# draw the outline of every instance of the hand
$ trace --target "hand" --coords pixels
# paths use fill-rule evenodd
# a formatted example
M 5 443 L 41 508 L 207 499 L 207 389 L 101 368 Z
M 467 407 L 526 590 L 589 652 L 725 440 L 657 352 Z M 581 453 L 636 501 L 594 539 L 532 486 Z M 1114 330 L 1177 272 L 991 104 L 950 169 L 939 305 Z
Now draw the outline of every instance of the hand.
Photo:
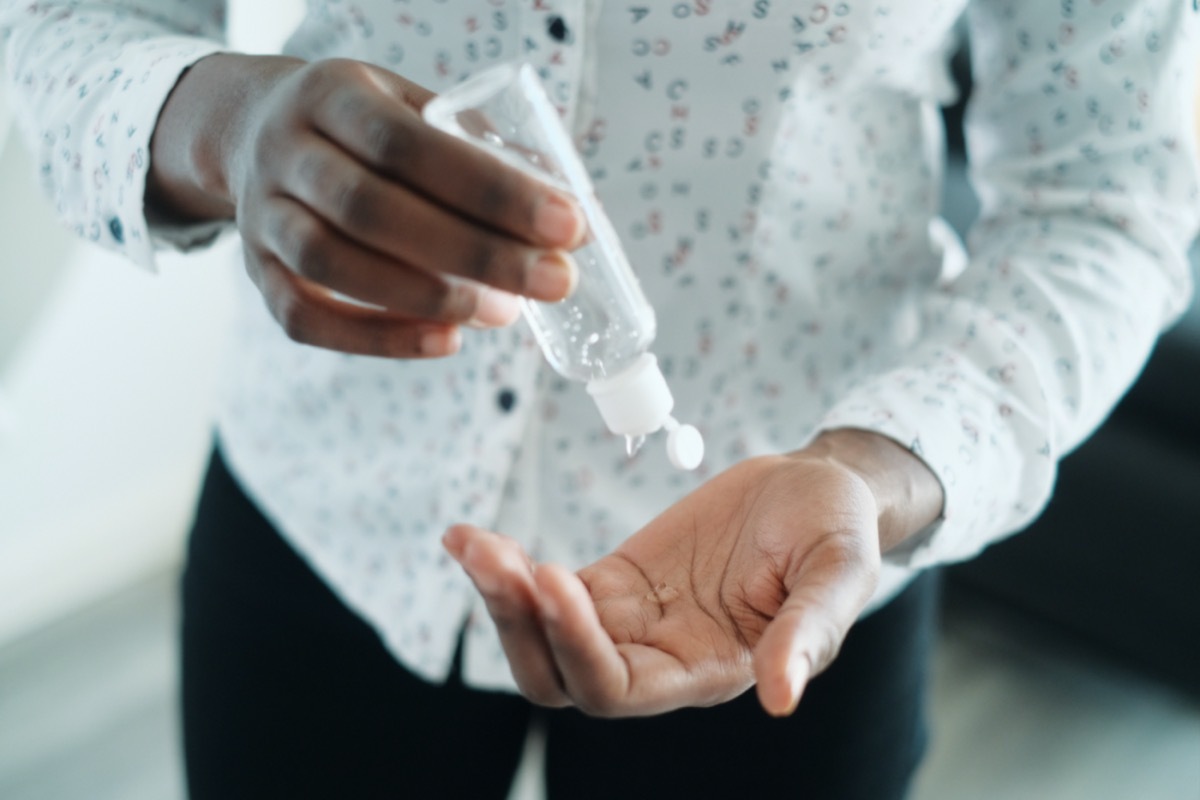
M 584 223 L 572 199 L 423 122 L 419 112 L 433 94 L 386 70 L 355 61 L 335 60 L 307 64 L 294 59 L 220 54 L 201 60 L 182 78 L 162 112 L 154 137 L 148 203 L 160 213 L 192 219 L 235 217 L 245 243 L 246 268 L 281 326 L 297 341 L 342 351 L 392 357 L 445 356 L 461 345 L 457 325 L 496 326 L 511 323 L 518 314 L 517 294 L 548 301 L 563 299 L 574 285 L 575 269 L 565 251 L 580 242 Z M 347 303 L 333 292 L 361 302 Z
M 576 705 L 589 714 L 604 716 L 648 715 L 686 706 L 709 706 L 732 699 L 756 683 L 762 707 L 774 715 L 790 714 L 808 681 L 828 666 L 877 585 L 882 549 L 933 520 L 941 508 L 941 488 L 923 463 L 888 439 L 861 431 L 837 431 L 818 440 L 813 447 L 792 455 L 749 459 L 715 477 L 620 545 L 615 552 L 575 573 L 551 564 L 533 565 L 515 541 L 477 528 L 459 525 L 446 532 L 445 545 L 476 583 L 497 626 L 518 687 L 531 701 L 550 706 Z

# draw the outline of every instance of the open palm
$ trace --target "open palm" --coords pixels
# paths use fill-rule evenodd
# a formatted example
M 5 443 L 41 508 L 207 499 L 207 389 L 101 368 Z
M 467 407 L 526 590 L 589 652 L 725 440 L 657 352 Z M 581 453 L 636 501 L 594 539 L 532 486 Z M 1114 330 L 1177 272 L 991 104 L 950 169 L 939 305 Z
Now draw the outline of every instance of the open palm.
M 574 704 L 591 714 L 607 716 L 649 715 L 684 706 L 707 706 L 734 698 L 756 682 L 763 707 L 778 715 L 792 711 L 808 679 L 827 666 L 876 586 L 880 559 L 876 503 L 867 485 L 855 473 L 828 459 L 793 455 L 750 459 L 718 475 L 669 509 L 602 559 L 574 573 L 552 564 L 534 565 L 514 540 L 476 528 L 458 525 L 447 533 L 446 546 L 476 583 L 495 622 L 519 688 L 534 702 L 555 706 Z

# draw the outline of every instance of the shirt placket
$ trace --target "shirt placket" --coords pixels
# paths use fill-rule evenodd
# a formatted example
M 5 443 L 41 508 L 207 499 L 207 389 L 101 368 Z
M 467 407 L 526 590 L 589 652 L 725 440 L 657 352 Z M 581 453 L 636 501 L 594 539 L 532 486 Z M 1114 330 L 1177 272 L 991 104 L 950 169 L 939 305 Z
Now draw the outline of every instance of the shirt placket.
M 524 0 L 520 20 L 521 39 L 519 50 L 521 57 L 536 69 L 551 100 L 569 126 L 573 127 L 578 110 L 579 90 L 584 77 L 586 47 L 590 46 L 587 28 L 589 6 L 599 0 Z

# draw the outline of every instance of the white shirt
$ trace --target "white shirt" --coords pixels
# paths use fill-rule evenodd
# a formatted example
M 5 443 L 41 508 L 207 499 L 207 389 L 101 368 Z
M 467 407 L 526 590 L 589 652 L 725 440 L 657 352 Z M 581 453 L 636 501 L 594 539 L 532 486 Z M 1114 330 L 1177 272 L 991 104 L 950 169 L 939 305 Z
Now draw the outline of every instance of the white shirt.
M 247 280 L 219 429 L 224 451 L 243 484 L 280 531 L 409 668 L 433 680 L 446 675 L 459 631 L 466 621 L 465 676 L 474 685 L 512 688 L 511 676 L 481 601 L 438 541 L 447 525 L 465 520 L 520 538 L 535 557 L 578 567 L 600 556 L 706 478 L 748 456 L 794 450 L 823 429 L 851 426 L 879 431 L 913 449 L 939 477 L 946 495 L 944 518 L 888 558 L 873 609 L 893 595 L 923 566 L 963 558 L 1031 521 L 1051 494 L 1057 461 L 1100 423 L 1140 370 L 1158 333 L 1186 307 L 1191 289 L 1185 254 L 1200 211 L 1191 107 L 1199 15 L 1192 0 L 907 0 L 647 0 L 641 4 L 579 0 L 315 0 L 285 51 L 310 60 L 341 55 L 378 63 L 438 92 L 488 65 L 518 58 L 534 62 L 574 129 L 594 181 L 658 314 L 657 352 L 677 400 L 677 417 L 700 426 L 708 443 L 707 463 L 694 475 L 673 470 L 655 441 L 630 462 L 582 389 L 550 372 L 526 327 L 467 335 L 461 355 L 431 363 L 354 357 L 297 345 L 284 336 Z M 201 240 L 205 231 L 151 230 L 142 209 L 150 135 L 165 97 L 188 64 L 222 48 L 223 2 L 14 2 L 4 7 L 14 99 L 59 212 L 78 233 L 152 268 L 155 238 Z M 965 9 L 971 30 L 977 93 L 967 129 L 973 179 L 984 204 L 966 256 L 936 223 L 943 152 L 937 106 L 953 97 L 945 66 L 953 23 Z

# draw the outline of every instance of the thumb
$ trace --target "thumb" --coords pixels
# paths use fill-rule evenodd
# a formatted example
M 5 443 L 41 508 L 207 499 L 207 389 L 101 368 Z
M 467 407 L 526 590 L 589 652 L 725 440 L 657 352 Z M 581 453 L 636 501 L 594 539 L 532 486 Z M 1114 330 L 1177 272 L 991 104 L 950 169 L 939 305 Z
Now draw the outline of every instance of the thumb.
M 877 586 L 880 558 L 877 545 L 872 548 L 870 543 L 877 541 L 877 532 L 871 531 L 827 534 L 805 553 L 797 566 L 785 579 L 788 595 L 774 619 L 767 626 L 754 651 L 754 666 L 759 700 L 766 711 L 775 716 L 786 716 L 794 711 L 808 682 L 832 663 L 849 631 Z
M 436 96 L 434 92 L 385 68 L 372 65 L 368 65 L 367 73 L 375 87 L 387 95 L 420 112 L 428 102 Z

